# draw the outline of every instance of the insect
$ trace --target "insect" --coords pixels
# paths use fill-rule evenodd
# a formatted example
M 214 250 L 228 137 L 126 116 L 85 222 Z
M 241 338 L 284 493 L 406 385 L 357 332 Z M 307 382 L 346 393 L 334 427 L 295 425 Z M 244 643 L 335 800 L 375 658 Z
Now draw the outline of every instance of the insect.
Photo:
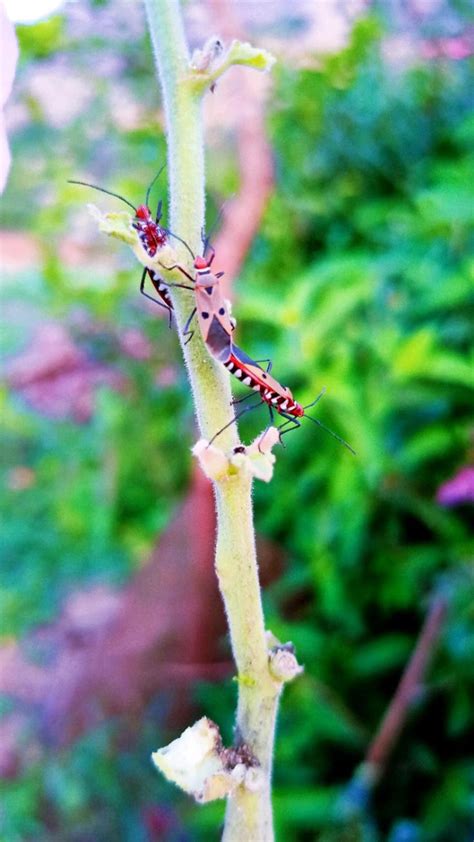
M 186 242 L 176 235 L 171 235 L 177 239 L 185 245 L 192 257 L 195 271 L 194 277 L 187 272 L 179 263 L 169 267 L 163 267 L 169 270 L 177 269 L 192 282 L 193 286 L 184 288 L 193 289 L 195 296 L 195 305 L 183 328 L 183 335 L 187 337 L 185 344 L 191 340 L 195 332 L 189 328 L 193 319 L 196 314 L 199 326 L 204 341 L 210 353 L 221 361 L 223 349 L 231 346 L 231 336 L 236 324 L 234 319 L 230 315 L 229 306 L 222 294 L 219 281 L 224 273 L 220 272 L 214 274 L 211 268 L 215 255 L 215 250 L 210 246 L 210 257 L 195 256 Z M 208 248 L 207 239 L 204 243 L 204 256 Z
M 71 179 L 69 183 L 88 187 L 118 198 L 132 208 L 135 213 L 135 217 L 132 226 L 137 232 L 141 242 L 146 252 L 151 258 L 155 257 L 157 251 L 168 242 L 169 231 L 160 224 L 162 213 L 162 200 L 158 204 L 156 216 L 154 218 L 148 206 L 151 189 L 165 167 L 162 167 L 152 181 L 147 189 L 145 203 L 136 207 L 121 195 L 96 185 Z M 173 306 L 168 287 L 154 268 L 145 267 L 142 274 L 140 284 L 140 293 L 150 300 L 167 310 L 169 318 L 169 323 L 171 327 Z M 161 300 L 158 299 L 146 292 L 145 284 L 147 276 Z
M 255 361 L 241 349 L 231 343 L 230 346 L 223 346 L 220 360 L 228 371 L 243 383 L 259 395 L 260 400 L 251 406 L 237 412 L 234 418 L 214 435 L 209 444 L 213 442 L 218 435 L 244 414 L 255 409 L 264 403 L 269 407 L 271 424 L 274 420 L 274 409 L 286 420 L 279 428 L 280 437 L 288 432 L 301 426 L 301 418 L 306 417 L 331 435 L 355 455 L 355 452 L 349 444 L 319 421 L 311 416 L 307 415 L 306 411 L 315 405 L 324 394 L 324 390 L 310 403 L 304 406 L 297 402 L 289 388 L 280 384 L 270 373 L 272 363 L 268 361 L 268 367 L 266 371 L 257 363 L 265 361 Z M 252 396 L 251 392 L 243 398 L 235 400 L 233 404 L 241 403 Z
M 233 419 L 214 435 L 209 444 L 244 413 L 251 411 L 264 403 L 268 406 L 272 424 L 274 419 L 274 409 L 286 420 L 279 428 L 280 436 L 301 426 L 300 418 L 306 417 L 325 430 L 356 455 L 348 443 L 316 419 L 306 414 L 306 411 L 316 404 L 324 392 L 308 405 L 303 406 L 295 400 L 290 389 L 280 384 L 270 373 L 272 365 L 270 360 L 255 361 L 241 349 L 233 343 L 232 334 L 236 322 L 229 315 L 228 308 L 220 290 L 219 280 L 223 273 L 212 274 L 211 267 L 216 252 L 211 248 L 210 258 L 195 257 L 186 242 L 177 237 L 186 247 L 193 258 L 193 263 L 196 273 L 194 278 L 179 264 L 167 269 L 178 268 L 194 285 L 196 304 L 184 327 L 184 334 L 192 338 L 193 331 L 189 331 L 190 324 L 196 312 L 202 335 L 206 345 L 211 354 L 245 385 L 259 394 L 260 399 L 257 403 L 238 412 Z M 245 401 L 253 394 L 232 402 L 236 404 Z M 268 362 L 267 372 L 260 366 L 259 362 Z M 204 241 L 204 255 L 208 244 Z

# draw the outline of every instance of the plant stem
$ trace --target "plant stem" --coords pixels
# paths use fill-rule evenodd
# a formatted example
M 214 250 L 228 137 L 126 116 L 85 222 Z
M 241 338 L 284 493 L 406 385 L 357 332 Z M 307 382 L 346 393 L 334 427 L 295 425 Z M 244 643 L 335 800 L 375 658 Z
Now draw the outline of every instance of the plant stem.
M 205 207 L 204 180 L 204 153 L 201 106 L 201 97 L 192 95 L 183 83 L 188 68 L 189 56 L 177 0 L 146 0 L 148 20 L 163 93 L 168 139 L 168 170 L 170 189 L 170 228 L 189 244 L 194 253 L 200 253 Z M 227 374 L 207 353 L 197 329 L 192 340 L 183 350 L 193 393 L 199 426 L 203 435 L 209 439 L 232 418 L 230 405 L 231 395 Z M 175 289 L 173 299 L 182 346 L 183 344 L 181 328 L 193 307 L 193 299 L 187 291 Z M 237 442 L 237 431 L 231 427 L 222 434 L 221 440 L 223 447 L 230 447 Z M 189 256 L 183 245 L 176 241 L 173 246 L 183 266 L 189 265 Z
M 224 482 L 216 490 L 218 525 L 216 556 L 216 568 L 220 589 L 225 603 L 234 657 L 238 670 L 238 701 L 236 721 L 236 737 L 250 746 L 265 774 L 265 786 L 263 792 L 251 793 L 241 788 L 228 801 L 223 839 L 227 842 L 255 842 L 270 842 L 273 838 L 271 799 L 271 775 L 275 721 L 281 685 L 272 680 L 268 667 L 268 653 L 265 636 L 253 529 L 251 495 L 251 481 Z
M 265 774 L 265 785 L 262 790 L 253 793 L 240 787 L 229 801 L 223 838 L 228 842 L 270 842 L 273 838 L 271 802 L 271 771 L 275 720 L 281 685 L 272 678 L 268 666 L 268 657 L 255 548 L 250 481 L 245 475 L 239 474 L 215 485 L 217 524 L 216 569 L 228 619 L 233 653 L 237 667 L 239 693 L 237 711 L 236 740 L 247 744 L 257 758 Z M 177 0 L 145 0 L 148 18 L 163 94 L 168 136 L 168 159 L 170 190 L 170 227 L 197 252 L 204 220 L 204 153 L 201 106 L 201 94 L 185 83 L 188 70 L 189 56 Z M 197 330 L 192 342 L 183 349 L 193 392 L 198 422 L 203 435 L 208 439 L 231 418 L 229 375 L 208 355 Z M 180 330 L 192 306 L 187 292 L 177 289 L 173 299 Z M 224 450 L 237 442 L 237 431 L 232 425 L 219 439 Z M 184 265 L 189 261 L 188 253 L 178 244 L 176 250 Z

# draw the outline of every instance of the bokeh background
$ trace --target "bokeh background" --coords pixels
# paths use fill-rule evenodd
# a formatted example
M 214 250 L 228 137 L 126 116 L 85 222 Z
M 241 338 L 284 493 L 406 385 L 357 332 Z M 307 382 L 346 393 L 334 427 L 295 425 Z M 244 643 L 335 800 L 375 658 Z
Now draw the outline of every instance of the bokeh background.
M 474 834 L 474 582 L 467 516 L 473 499 L 472 370 L 469 364 L 474 266 L 472 9 L 462 0 L 392 0 L 388 2 L 246 2 L 195 0 L 184 5 L 186 28 L 193 49 L 213 33 L 249 39 L 274 51 L 279 60 L 270 79 L 237 67 L 207 96 L 208 225 L 212 225 L 224 200 L 230 197 L 215 244 L 239 323 L 239 342 L 254 358 L 272 357 L 277 377 L 304 403 L 328 386 L 317 417 L 355 447 L 357 459 L 309 422 L 287 438 L 270 485 L 255 486 L 255 505 L 267 624 L 281 640 L 293 640 L 306 673 L 285 691 L 279 719 L 274 781 L 277 834 L 284 842 L 472 842 Z M 197 806 L 162 780 L 151 766 L 150 753 L 204 713 L 216 720 L 230 741 L 236 691 L 222 611 L 212 569 L 213 507 L 209 486 L 192 464 L 190 448 L 197 434 L 176 336 L 161 313 L 138 295 L 140 269 L 124 246 L 99 235 L 86 207 L 91 200 L 105 210 L 119 210 L 120 202 L 66 183 L 69 178 L 92 180 L 138 204 L 166 156 L 160 97 L 141 3 L 122 0 L 66 2 L 46 18 L 16 27 L 21 54 L 5 117 L 13 161 L 2 203 L 1 240 L 3 273 L 2 500 L 3 513 L 0 674 L 0 837 L 10 842 L 25 840 L 169 842 L 218 839 L 224 805 Z M 256 413 L 241 425 L 246 441 L 267 421 Z M 360 771 L 365 761 L 377 775 L 372 786 Z M 152 194 L 166 200 L 166 173 Z M 395 691 L 412 658 L 400 695 Z

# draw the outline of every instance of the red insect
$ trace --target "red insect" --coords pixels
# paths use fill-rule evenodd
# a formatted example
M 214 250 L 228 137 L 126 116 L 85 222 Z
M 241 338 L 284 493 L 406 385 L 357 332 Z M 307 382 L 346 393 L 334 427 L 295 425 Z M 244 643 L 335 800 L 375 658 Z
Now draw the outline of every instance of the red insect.
M 190 328 L 192 320 L 196 314 L 203 339 L 210 353 L 220 360 L 223 345 L 228 343 L 235 327 L 235 321 L 230 315 L 228 304 L 222 294 L 219 281 L 224 273 L 220 272 L 215 274 L 210 270 L 215 256 L 215 250 L 211 247 L 209 259 L 203 256 L 195 256 L 186 242 L 170 231 L 170 234 L 184 244 L 193 258 L 193 264 L 195 271 L 194 277 L 187 272 L 179 263 L 165 269 L 177 269 L 193 283 L 192 287 L 170 283 L 169 286 L 177 286 L 194 291 L 196 305 L 187 320 L 183 330 L 183 335 L 188 337 L 186 341 L 190 341 L 194 333 Z M 207 249 L 207 241 L 204 241 L 204 254 Z
M 264 403 L 269 407 L 271 424 L 274 420 L 274 409 L 286 420 L 279 428 L 280 436 L 301 426 L 301 418 L 306 417 L 331 435 L 355 455 L 355 452 L 348 443 L 312 416 L 307 415 L 306 410 L 314 406 L 324 394 L 324 389 L 311 404 L 303 406 L 295 400 L 290 389 L 282 385 L 270 374 L 271 366 L 270 360 L 266 371 L 254 360 L 241 349 L 231 343 L 226 343 L 223 338 L 222 344 L 221 363 L 240 381 L 258 394 L 260 399 L 257 403 L 238 412 L 233 419 L 214 435 L 209 444 L 213 442 L 218 435 L 245 413 L 253 410 Z M 234 404 L 242 402 L 253 396 L 249 394 L 243 398 L 236 400 Z
M 160 221 L 162 214 L 162 200 L 158 204 L 156 216 L 153 216 L 148 205 L 151 190 L 162 171 L 162 167 L 147 189 L 145 204 L 141 204 L 137 208 L 123 196 L 96 185 L 80 181 L 70 180 L 69 183 L 90 187 L 119 199 L 133 209 L 135 216 L 132 226 L 137 232 L 145 251 L 151 258 L 155 257 L 157 251 L 167 243 L 169 233 L 167 229 L 160 225 Z M 162 278 L 158 274 L 155 269 L 144 267 L 140 283 L 140 293 L 168 311 L 169 319 L 171 324 L 173 306 L 168 289 L 169 285 L 165 285 Z M 157 299 L 146 292 L 145 283 L 147 275 L 161 300 Z
M 272 424 L 275 410 L 286 420 L 279 428 L 281 435 L 301 426 L 300 418 L 306 417 L 325 430 L 351 451 L 355 455 L 353 450 L 344 440 L 327 428 L 318 420 L 307 415 L 306 411 L 318 402 L 323 392 L 310 404 L 303 406 L 294 399 L 290 389 L 282 385 L 270 375 L 271 361 L 266 371 L 254 360 L 232 342 L 232 334 L 235 324 L 229 315 L 227 305 L 220 291 L 219 280 L 223 273 L 212 274 L 211 267 L 215 254 L 213 248 L 210 258 L 195 257 L 187 244 L 175 235 L 171 235 L 183 242 L 193 258 L 193 264 L 196 271 L 194 279 L 180 264 L 167 269 L 177 268 L 194 283 L 196 306 L 187 321 L 184 330 L 184 335 L 194 333 L 189 328 L 193 315 L 197 312 L 200 329 L 209 352 L 245 385 L 259 394 L 260 400 L 255 404 L 240 411 L 233 419 L 214 435 L 209 444 L 225 429 L 237 420 L 241 415 L 256 408 L 264 402 L 268 406 Z M 252 393 L 232 403 L 239 403 L 251 397 Z
M 138 231 L 140 239 L 146 252 L 150 257 L 154 257 L 157 251 L 167 243 L 168 239 L 168 231 L 159 225 L 162 213 L 162 203 L 160 199 L 157 211 L 156 218 L 153 217 L 149 208 L 146 204 L 138 206 L 135 211 L 136 216 L 134 221 L 131 226 Z

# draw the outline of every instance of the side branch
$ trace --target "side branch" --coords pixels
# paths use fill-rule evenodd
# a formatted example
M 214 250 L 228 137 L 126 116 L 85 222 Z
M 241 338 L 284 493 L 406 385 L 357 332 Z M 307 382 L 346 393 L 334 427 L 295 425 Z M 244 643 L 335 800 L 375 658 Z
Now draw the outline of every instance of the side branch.
M 445 617 L 447 607 L 446 602 L 441 596 L 434 600 L 421 632 L 414 651 L 408 663 L 380 726 L 367 751 L 364 763 L 372 767 L 377 778 L 382 774 L 393 747 L 405 724 L 409 711 L 420 692 L 428 664 L 438 640 Z

